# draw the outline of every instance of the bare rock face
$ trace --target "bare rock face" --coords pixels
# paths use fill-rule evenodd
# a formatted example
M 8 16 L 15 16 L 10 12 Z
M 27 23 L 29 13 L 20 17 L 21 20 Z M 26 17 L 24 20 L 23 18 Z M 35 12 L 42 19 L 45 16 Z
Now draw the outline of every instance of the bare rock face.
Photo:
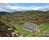
M 33 32 L 40 32 L 38 25 L 34 24 L 35 23 L 25 22 L 23 26 L 25 27 L 23 28 L 25 28 L 32 31 Z
M 11 33 L 12 37 L 19 37 L 21 35 L 17 32 L 13 32 Z
M 42 34 L 46 37 L 49 37 L 49 32 L 45 32 Z

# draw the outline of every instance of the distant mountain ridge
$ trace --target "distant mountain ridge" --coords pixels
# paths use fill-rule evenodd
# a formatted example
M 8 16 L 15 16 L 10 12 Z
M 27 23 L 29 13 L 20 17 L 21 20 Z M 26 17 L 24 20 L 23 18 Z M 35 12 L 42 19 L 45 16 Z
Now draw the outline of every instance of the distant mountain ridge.
M 1 15 L 9 14 L 9 12 L 0 12 L 0 16 Z

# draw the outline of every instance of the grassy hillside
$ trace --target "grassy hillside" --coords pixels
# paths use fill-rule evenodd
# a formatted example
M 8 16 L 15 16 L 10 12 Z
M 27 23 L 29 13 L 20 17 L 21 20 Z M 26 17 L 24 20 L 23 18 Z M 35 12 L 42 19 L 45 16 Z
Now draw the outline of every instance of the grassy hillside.
M 16 31 L 20 32 L 19 33 L 24 35 L 25 37 L 25 35 L 38 36 L 43 36 L 43 34 L 42 33 L 46 31 L 47 33 L 49 30 L 49 11 L 44 12 L 42 11 L 22 11 L 20 12 L 15 12 L 7 14 L 2 15 L 4 14 L 1 15 L 3 16 L 0 15 L 1 16 L 0 20 L 2 20 L 2 22 L 6 23 L 4 24 L 9 24 L 15 26 L 16 27 Z M 39 27 L 41 31 L 40 33 L 33 33 L 23 29 L 23 26 L 22 26 L 24 22 L 26 22 L 27 21 L 34 23 L 37 23 L 35 24 L 39 25 Z
M 36 23 L 49 23 L 49 11 L 45 12 L 41 11 L 25 11 L 27 12 L 23 11 L 25 12 L 16 12 L 8 14 L 2 16 L 1 19 L 4 21 L 15 23 L 21 23 L 19 24 L 23 23 L 22 24 L 26 21 L 28 21 Z

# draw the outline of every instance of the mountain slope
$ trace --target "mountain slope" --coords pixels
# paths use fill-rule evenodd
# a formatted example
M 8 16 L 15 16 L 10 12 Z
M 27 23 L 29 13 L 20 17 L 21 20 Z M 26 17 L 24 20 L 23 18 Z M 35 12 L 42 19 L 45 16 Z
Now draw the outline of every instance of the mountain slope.
M 28 21 L 36 23 L 49 23 L 49 11 L 44 12 L 42 11 L 19 11 L 21 12 L 17 11 L 19 12 L 15 12 L 8 14 L 9 13 L 5 13 L 6 14 L 8 15 L 4 15 L 0 18 L 4 21 L 14 23 L 25 23 L 23 22 Z M 1 14 L 2 14 L 2 13 L 1 12 Z M 4 14 L 4 13 L 3 13 L 3 14 Z

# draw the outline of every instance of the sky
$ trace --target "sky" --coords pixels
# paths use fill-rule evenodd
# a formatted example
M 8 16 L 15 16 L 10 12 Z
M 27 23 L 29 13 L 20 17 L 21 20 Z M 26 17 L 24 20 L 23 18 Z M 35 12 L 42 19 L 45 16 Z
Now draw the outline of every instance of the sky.
M 49 5 L 49 4 L 43 3 L 19 3 L 14 5 L 13 3 L 14 7 L 15 5 L 18 6 L 28 6 L 26 7 L 31 6 L 45 6 Z
M 0 3 L 0 11 L 12 12 L 17 11 L 23 11 L 34 10 L 38 10 L 45 11 L 49 10 L 49 4 L 47 3 L 48 4 L 44 3 Z

